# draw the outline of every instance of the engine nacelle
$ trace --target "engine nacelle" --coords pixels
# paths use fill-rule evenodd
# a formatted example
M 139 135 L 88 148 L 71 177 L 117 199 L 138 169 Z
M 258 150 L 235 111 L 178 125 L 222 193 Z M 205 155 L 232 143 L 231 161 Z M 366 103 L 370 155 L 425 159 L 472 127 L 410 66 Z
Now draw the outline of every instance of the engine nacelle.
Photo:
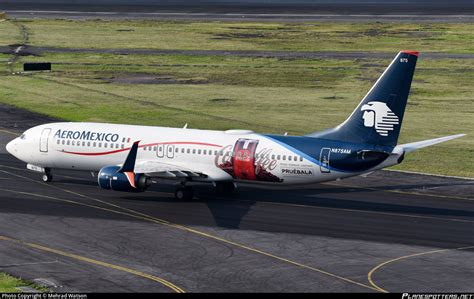
M 143 174 L 135 174 L 134 178 L 135 180 L 135 188 L 131 185 L 129 180 L 126 175 L 126 174 L 119 172 L 120 168 L 119 166 L 108 166 L 103 168 L 99 171 L 98 178 L 98 183 L 101 188 L 109 190 L 129 192 L 142 192 L 146 190 L 151 184 L 151 178 Z

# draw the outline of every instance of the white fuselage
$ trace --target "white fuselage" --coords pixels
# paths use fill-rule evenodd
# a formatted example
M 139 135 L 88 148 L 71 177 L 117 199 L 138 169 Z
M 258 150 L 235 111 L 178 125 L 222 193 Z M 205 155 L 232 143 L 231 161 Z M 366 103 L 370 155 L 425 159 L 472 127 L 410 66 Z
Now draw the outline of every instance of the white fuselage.
M 156 164 L 162 167 L 185 169 L 206 174 L 207 177 L 200 180 L 213 181 L 238 180 L 286 183 L 293 184 L 326 181 L 356 175 L 361 173 L 349 173 L 330 172 L 321 165 L 313 162 L 263 135 L 257 134 L 251 131 L 237 130 L 221 131 L 127 125 L 94 123 L 48 123 L 30 129 L 7 145 L 8 151 L 21 160 L 29 164 L 43 168 L 84 170 L 96 172 L 106 166 L 120 165 L 125 159 L 133 142 L 140 141 L 136 164 Z

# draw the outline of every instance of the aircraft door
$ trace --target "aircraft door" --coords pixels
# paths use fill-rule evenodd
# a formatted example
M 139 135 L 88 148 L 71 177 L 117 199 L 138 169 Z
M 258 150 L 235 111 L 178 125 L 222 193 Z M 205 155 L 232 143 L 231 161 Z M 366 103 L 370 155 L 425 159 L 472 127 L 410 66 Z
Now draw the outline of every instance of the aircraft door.
M 159 144 L 157 147 L 157 157 L 162 158 L 164 157 L 165 153 L 165 145 L 163 144 Z
M 171 159 L 174 158 L 175 146 L 173 144 L 169 144 L 168 146 L 167 144 L 167 150 L 166 148 L 167 153 L 166 156 Z
M 44 153 L 48 152 L 48 141 L 51 130 L 50 128 L 44 128 L 41 134 L 40 141 L 40 152 L 44 152 Z
M 251 180 L 256 180 L 255 163 L 255 154 L 256 148 L 258 144 L 258 140 L 253 140 L 249 139 L 241 138 L 236 143 L 234 147 L 233 159 L 234 177 L 238 179 Z
M 320 158 L 320 164 L 321 162 L 320 169 L 321 173 L 330 173 L 330 148 L 323 148 L 321 149 Z

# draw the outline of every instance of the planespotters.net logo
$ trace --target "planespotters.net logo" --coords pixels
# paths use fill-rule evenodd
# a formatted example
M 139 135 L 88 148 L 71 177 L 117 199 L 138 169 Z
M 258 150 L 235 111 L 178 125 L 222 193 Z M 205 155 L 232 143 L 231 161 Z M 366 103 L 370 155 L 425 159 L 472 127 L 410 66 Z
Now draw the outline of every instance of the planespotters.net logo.
M 389 132 L 394 130 L 394 126 L 399 124 L 399 119 L 385 103 L 376 101 L 371 101 L 361 107 L 361 111 L 364 111 L 362 118 L 364 119 L 364 127 L 373 127 L 379 135 L 384 136 L 388 136 Z
M 401 298 L 404 299 L 474 299 L 474 294 L 470 293 L 457 293 L 431 294 L 415 294 L 403 293 Z

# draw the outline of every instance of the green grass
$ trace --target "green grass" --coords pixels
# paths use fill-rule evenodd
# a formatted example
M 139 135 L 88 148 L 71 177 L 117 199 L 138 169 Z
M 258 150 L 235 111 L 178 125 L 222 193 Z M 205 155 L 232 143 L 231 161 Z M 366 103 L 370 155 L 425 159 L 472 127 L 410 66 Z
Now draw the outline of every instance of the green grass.
M 41 292 L 47 291 L 46 289 L 38 287 L 31 283 L 20 279 L 15 278 L 5 273 L 0 273 L 0 293 L 17 293 L 21 292 L 16 288 L 20 287 L 24 287 L 26 286 L 34 288 Z
M 41 57 L 23 56 L 13 69 L 19 71 L 24 61 L 52 61 L 54 72 L 31 75 L 11 75 L 5 65 L 10 56 L 0 56 L 0 101 L 33 111 L 72 121 L 94 121 L 181 127 L 187 122 L 192 128 L 215 129 L 246 128 L 260 132 L 302 134 L 335 126 L 343 121 L 352 111 L 390 61 L 370 58 L 350 60 L 338 59 L 287 59 L 220 56 L 160 55 L 125 55 L 70 53 L 44 53 Z M 400 137 L 400 144 L 458 133 L 468 133 L 466 137 L 421 150 L 409 155 L 398 169 L 474 177 L 474 86 L 474 59 L 424 59 L 420 57 Z M 465 31 L 471 25 L 455 24 L 358 24 L 353 28 L 345 24 L 305 24 L 207 23 L 171 22 L 95 22 L 39 20 L 24 23 L 29 28 L 31 42 L 40 45 L 60 46 L 60 39 L 68 46 L 80 46 L 69 44 L 78 42 L 72 35 L 91 34 L 87 47 L 139 47 L 143 32 L 173 28 L 175 37 L 166 44 L 170 48 L 182 48 L 187 34 L 193 35 L 197 32 L 215 33 L 228 27 L 241 27 L 255 35 L 260 30 L 281 31 L 274 26 L 295 26 L 299 29 L 291 34 L 285 31 L 288 45 L 298 50 L 307 50 L 310 45 L 300 43 L 299 36 L 316 31 L 332 33 L 325 40 L 330 44 L 343 38 L 334 29 L 358 31 L 380 25 L 385 32 L 418 28 L 422 34 L 426 27 L 449 40 L 469 40 L 473 33 Z M 146 76 L 159 79 L 168 84 L 136 84 L 114 83 L 117 79 L 133 78 L 137 76 Z M 373 45 L 385 45 L 380 48 L 375 47 L 371 50 L 384 50 L 388 45 L 384 39 L 405 40 L 398 36 L 386 33 L 374 37 Z M 460 43 L 451 48 L 441 41 L 438 51 L 470 52 L 471 42 Z M 275 43 L 272 49 L 282 49 L 274 37 L 266 41 L 247 41 L 254 49 Z M 189 47 L 221 47 L 220 40 L 202 40 L 203 45 L 189 43 Z M 343 40 L 359 43 L 360 36 L 348 34 Z M 150 38 L 148 47 L 161 47 L 159 39 Z M 129 34 L 129 43 L 120 44 L 121 33 Z M 334 50 L 348 50 L 346 45 L 332 46 Z M 62 26 L 75 27 L 61 35 Z M 103 36 L 104 42 L 95 41 L 94 35 Z M 115 30 L 132 27 L 136 30 L 131 32 Z M 419 43 L 430 42 L 429 38 L 417 38 Z M 328 46 L 322 41 L 313 51 Z M 44 30 L 50 30 L 51 39 L 46 36 Z
M 372 22 L 368 23 L 332 23 L 328 22 L 318 23 L 287 23 L 279 22 L 273 23 L 201 21 L 127 21 L 121 20 L 107 21 L 97 20 L 93 21 L 71 20 L 20 20 L 30 33 L 30 45 L 42 46 L 88 48 L 130 48 L 175 49 L 228 50 L 277 50 L 300 51 L 330 51 L 334 50 L 349 51 L 378 51 L 393 52 L 405 48 L 415 49 L 420 51 L 466 53 L 474 53 L 474 24 L 452 23 L 416 23 L 418 24 Z M 8 22 L 0 22 L 0 44 L 9 44 L 17 34 L 14 27 Z

